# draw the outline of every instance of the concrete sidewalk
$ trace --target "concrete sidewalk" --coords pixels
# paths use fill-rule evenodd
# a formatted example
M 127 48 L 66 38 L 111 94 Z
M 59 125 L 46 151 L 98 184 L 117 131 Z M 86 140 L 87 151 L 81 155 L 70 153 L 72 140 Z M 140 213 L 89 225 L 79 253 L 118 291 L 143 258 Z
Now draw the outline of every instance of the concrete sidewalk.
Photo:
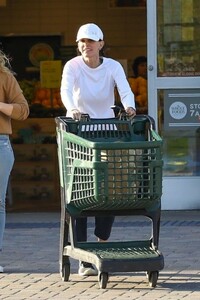
M 0 264 L 5 267 L 5 273 L 0 274 L 0 299 L 26 300 L 53 299 L 59 300 L 70 299 L 83 299 L 130 300 L 160 299 L 165 300 L 177 300 L 181 299 L 188 300 L 200 300 L 200 211 L 163 211 L 161 220 L 160 241 L 159 250 L 163 253 L 165 261 L 165 268 L 160 272 L 157 286 L 153 289 L 149 287 L 146 277 L 144 273 L 126 273 L 110 274 L 109 281 L 106 289 L 100 289 L 97 277 L 88 277 L 82 278 L 76 274 L 78 265 L 77 261 L 71 260 L 71 272 L 69 282 L 63 282 L 60 277 L 58 260 L 59 258 L 59 227 L 60 217 L 59 213 L 8 213 L 4 242 L 4 250 L 1 254 L 0 259 Z M 111 240 L 124 240 L 134 236 L 134 239 L 139 240 L 147 237 L 150 233 L 149 221 L 143 217 L 117 217 L 115 221 L 115 225 L 112 232 Z M 93 240 L 93 222 L 91 218 L 89 221 L 89 240 Z

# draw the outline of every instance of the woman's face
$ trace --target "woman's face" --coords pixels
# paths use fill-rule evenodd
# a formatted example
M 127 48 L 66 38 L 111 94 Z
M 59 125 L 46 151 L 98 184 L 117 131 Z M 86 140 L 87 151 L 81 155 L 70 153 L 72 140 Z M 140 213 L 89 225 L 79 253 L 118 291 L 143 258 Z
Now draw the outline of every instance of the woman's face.
M 139 64 L 138 67 L 138 76 L 140 76 L 146 78 L 147 76 L 147 63 L 145 62 L 143 62 Z
M 91 58 L 94 57 L 99 56 L 99 52 L 103 46 L 104 44 L 104 42 L 102 41 L 96 41 L 89 39 L 88 39 L 85 38 L 78 41 L 78 49 L 83 57 L 87 58 Z

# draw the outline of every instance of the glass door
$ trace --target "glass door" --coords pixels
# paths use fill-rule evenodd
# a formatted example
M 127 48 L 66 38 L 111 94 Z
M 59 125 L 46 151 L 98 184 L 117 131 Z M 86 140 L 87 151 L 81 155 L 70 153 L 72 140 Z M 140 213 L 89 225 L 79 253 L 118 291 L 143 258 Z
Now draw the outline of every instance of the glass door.
M 162 205 L 163 209 L 200 209 L 200 133 L 200 2 L 196 0 L 147 0 L 147 26 L 148 48 L 148 89 L 149 113 L 156 121 L 157 129 L 163 139 L 163 157 L 164 161 L 163 180 L 163 192 Z

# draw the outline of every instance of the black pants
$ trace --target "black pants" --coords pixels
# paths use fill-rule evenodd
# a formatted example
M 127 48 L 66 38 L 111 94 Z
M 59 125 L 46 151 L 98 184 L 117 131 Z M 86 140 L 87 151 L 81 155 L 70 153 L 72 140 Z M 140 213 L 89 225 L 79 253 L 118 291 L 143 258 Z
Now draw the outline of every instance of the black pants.
M 94 233 L 99 239 L 106 240 L 110 237 L 112 227 L 114 220 L 115 217 L 113 216 L 97 216 L 99 217 L 95 217 L 95 228 Z M 83 242 L 87 241 L 87 217 L 81 217 L 76 219 L 76 227 L 77 241 L 82 242 Z

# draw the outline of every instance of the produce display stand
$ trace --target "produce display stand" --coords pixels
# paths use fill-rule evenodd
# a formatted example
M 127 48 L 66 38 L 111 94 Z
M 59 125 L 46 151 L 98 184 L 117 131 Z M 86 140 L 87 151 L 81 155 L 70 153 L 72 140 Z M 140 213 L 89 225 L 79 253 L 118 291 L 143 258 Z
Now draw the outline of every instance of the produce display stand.
M 162 140 L 155 130 L 152 118 L 145 115 L 137 115 L 131 121 L 126 118 L 116 119 L 90 119 L 86 114 L 79 122 L 63 116 L 55 118 L 56 124 L 60 178 L 61 202 L 60 251 L 60 273 L 63 280 L 68 282 L 70 275 L 70 257 L 74 259 L 92 263 L 98 269 L 98 279 L 100 288 L 106 288 L 108 280 L 109 272 L 134 272 L 145 271 L 151 288 L 156 286 L 160 270 L 164 268 L 164 257 L 158 249 L 161 206 L 162 184 Z M 122 216 L 130 215 L 144 216 L 151 220 L 152 234 L 147 240 L 109 241 L 105 243 L 95 242 L 77 242 L 75 224 L 76 218 L 84 216 L 101 216 L 109 215 Z

